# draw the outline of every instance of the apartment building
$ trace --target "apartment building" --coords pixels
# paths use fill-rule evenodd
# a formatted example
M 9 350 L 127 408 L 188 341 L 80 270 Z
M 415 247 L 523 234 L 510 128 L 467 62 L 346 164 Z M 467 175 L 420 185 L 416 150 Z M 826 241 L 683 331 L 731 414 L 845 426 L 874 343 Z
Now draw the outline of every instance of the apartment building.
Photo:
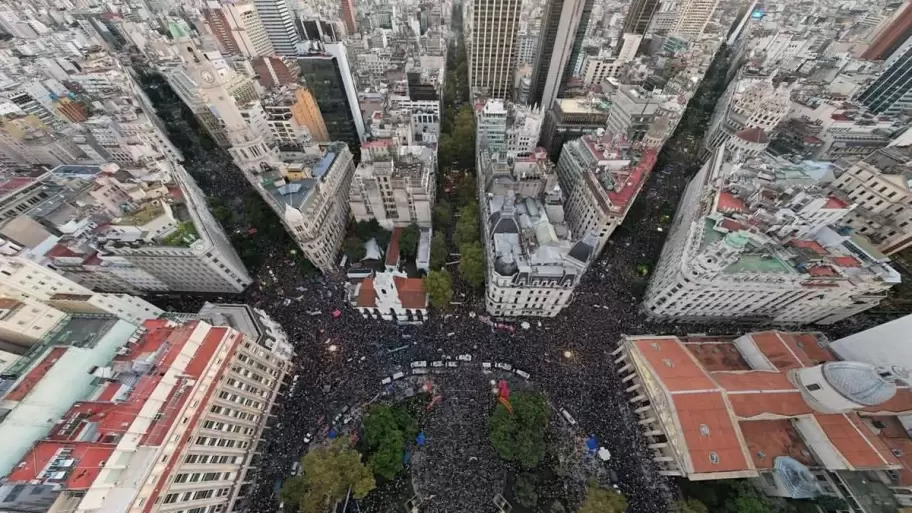
M 49 268 L 32 261 L 22 256 L 12 254 L 0 256 L 0 296 L 17 301 L 32 307 L 47 306 L 66 313 L 111 315 L 137 325 L 147 319 L 159 317 L 164 311 L 140 298 L 129 294 L 97 293 Z
M 363 143 L 361 152 L 362 160 L 355 171 L 349 195 L 349 202 L 352 214 L 357 222 L 375 219 L 385 228 L 391 230 L 397 226 L 406 226 L 413 223 L 430 228 L 436 189 L 436 158 L 434 150 L 421 146 L 400 146 L 395 139 L 381 139 Z
M 280 147 L 295 147 L 308 144 L 313 141 L 326 143 L 330 141 L 325 123 L 317 105 L 309 89 L 298 87 L 292 90 L 281 90 L 262 100 L 262 107 L 265 111 L 268 125 L 275 143 Z
M 40 492 L 7 496 L 9 507 L 33 508 L 33 501 L 50 502 L 50 509 L 64 508 L 75 512 L 108 511 L 127 512 L 147 509 L 164 512 L 194 510 L 227 513 L 241 507 L 257 447 L 262 438 L 280 386 L 291 369 L 290 362 L 261 347 L 239 331 L 194 320 L 180 324 L 165 319 L 145 322 L 141 333 L 119 349 L 108 362 L 93 370 L 106 379 L 92 382 L 88 397 L 77 401 L 60 415 L 60 422 L 46 428 L 48 432 L 10 469 L 2 487 L 28 486 Z M 15 384 L 10 394 L 27 395 L 38 393 L 47 378 L 40 375 L 46 366 L 56 367 L 48 356 Z M 60 347 L 49 348 L 51 355 Z M 110 493 L 112 485 L 119 493 Z
M 545 115 L 541 109 L 495 99 L 489 99 L 477 109 L 476 122 L 476 143 L 479 148 L 485 148 L 492 153 L 505 153 L 512 157 L 529 157 L 536 151 Z
M 756 128 L 763 130 L 769 136 L 791 109 L 790 93 L 792 87 L 786 84 L 774 85 L 771 78 L 741 78 L 732 81 L 720 99 L 711 119 L 704 141 L 705 151 L 711 152 L 722 145 L 737 133 L 745 129 Z
M 912 161 L 912 148 L 905 146 L 891 146 L 877 151 L 861 159 L 844 159 L 835 166 L 837 176 L 831 185 L 834 194 L 844 200 L 858 205 L 845 217 L 845 223 L 859 234 L 864 235 L 882 254 L 891 255 L 912 245 L 912 194 L 905 179 Z
M 796 169 L 791 173 L 780 173 L 776 163 L 764 157 L 739 160 L 735 150 L 723 144 L 688 185 L 641 307 L 650 315 L 661 318 L 766 320 L 779 323 L 833 323 L 875 306 L 884 298 L 889 288 L 899 282 L 899 274 L 889 266 L 888 260 L 841 222 L 855 206 L 821 188 L 813 178 Z
M 562 191 L 567 197 L 564 207 L 567 224 L 573 233 L 593 233 L 598 240 L 594 248 L 594 258 L 600 254 L 613 232 L 623 221 L 630 207 L 644 184 L 656 161 L 656 150 L 650 148 L 644 152 L 632 149 L 630 143 L 611 136 L 602 131 L 564 144 L 557 166 L 557 175 Z

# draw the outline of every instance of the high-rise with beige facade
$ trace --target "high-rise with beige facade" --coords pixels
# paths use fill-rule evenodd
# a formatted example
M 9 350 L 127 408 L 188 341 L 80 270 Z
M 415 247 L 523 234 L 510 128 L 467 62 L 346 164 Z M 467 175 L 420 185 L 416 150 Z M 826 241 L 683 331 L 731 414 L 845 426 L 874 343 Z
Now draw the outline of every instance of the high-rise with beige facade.
M 469 22 L 468 59 L 470 90 L 473 95 L 478 94 L 491 98 L 502 99 L 511 99 L 518 49 L 516 45 L 522 1 L 518 0 L 473 0 L 469 6 Z

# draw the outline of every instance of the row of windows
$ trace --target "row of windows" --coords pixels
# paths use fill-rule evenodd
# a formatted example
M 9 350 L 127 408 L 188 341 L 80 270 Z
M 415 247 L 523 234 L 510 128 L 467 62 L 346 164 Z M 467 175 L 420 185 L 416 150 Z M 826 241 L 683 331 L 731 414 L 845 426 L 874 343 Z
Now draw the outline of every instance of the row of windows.
M 241 420 L 245 420 L 256 423 L 259 418 L 259 415 L 244 412 L 230 408 L 215 405 L 209 410 L 214 414 L 221 415 L 227 417 L 237 418 Z
M 189 454 L 185 459 L 185 464 L 240 464 L 243 460 L 243 456 L 234 456 L 202 454 Z
M 202 436 L 197 438 L 195 444 L 197 445 L 214 447 L 235 448 L 246 449 L 250 442 L 240 440 L 228 439 L 213 437 L 206 437 Z
M 230 495 L 230 488 L 220 488 L 218 489 L 213 489 L 201 490 L 193 492 L 173 493 L 168 494 L 164 497 L 163 504 L 170 504 L 209 499 L 213 497 L 224 497 Z M 206 509 L 204 508 L 194 508 L 194 510 L 199 509 Z
M 207 429 L 232 433 L 242 433 L 246 435 L 249 435 L 253 433 L 253 429 L 251 428 L 229 423 L 210 421 L 206 421 L 203 425 L 203 429 Z

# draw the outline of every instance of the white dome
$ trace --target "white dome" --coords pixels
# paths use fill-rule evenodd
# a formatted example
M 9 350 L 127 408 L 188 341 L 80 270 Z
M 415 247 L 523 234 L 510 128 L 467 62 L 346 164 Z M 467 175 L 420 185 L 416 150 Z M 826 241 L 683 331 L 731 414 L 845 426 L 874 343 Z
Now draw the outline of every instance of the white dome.
M 822 373 L 827 382 L 842 395 L 851 401 L 861 405 L 870 406 L 881 404 L 891 399 L 896 393 L 897 389 L 889 371 L 880 371 L 874 366 L 867 363 L 848 361 L 830 362 L 823 364 Z

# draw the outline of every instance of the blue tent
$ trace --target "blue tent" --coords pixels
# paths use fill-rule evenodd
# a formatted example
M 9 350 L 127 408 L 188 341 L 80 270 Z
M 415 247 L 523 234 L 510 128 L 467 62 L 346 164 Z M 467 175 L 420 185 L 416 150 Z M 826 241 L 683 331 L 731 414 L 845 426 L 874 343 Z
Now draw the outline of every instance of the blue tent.
M 594 436 L 590 436 L 586 441 L 586 445 L 589 453 L 593 453 L 597 451 L 598 447 L 598 443 L 595 437 Z
M 416 442 L 418 446 L 422 446 L 425 444 L 426 438 L 425 434 L 421 431 L 417 436 L 416 438 Z
M 336 429 L 332 429 L 328 432 L 327 436 L 330 440 L 335 439 L 337 436 L 337 432 L 334 430 Z

